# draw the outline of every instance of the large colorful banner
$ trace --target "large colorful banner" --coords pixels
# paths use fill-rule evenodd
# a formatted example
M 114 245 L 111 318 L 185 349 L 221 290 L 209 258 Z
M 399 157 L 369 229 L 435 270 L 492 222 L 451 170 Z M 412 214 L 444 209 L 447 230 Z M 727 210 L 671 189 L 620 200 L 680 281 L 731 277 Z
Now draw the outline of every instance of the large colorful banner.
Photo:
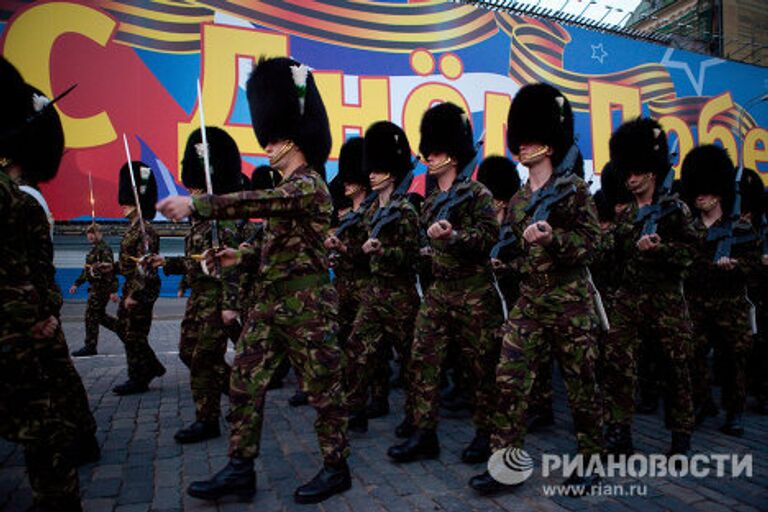
M 522 84 L 545 80 L 563 91 L 574 106 L 580 147 L 585 157 L 588 177 L 606 165 L 610 134 L 622 121 L 642 114 L 656 117 L 667 130 L 678 167 L 686 153 L 698 144 L 715 142 L 726 147 L 734 160 L 768 174 L 768 70 L 542 20 L 489 11 L 462 4 L 432 0 L 414 2 L 318 0 L 188 0 L 184 2 L 137 0 L 96 0 L 89 2 L 31 2 L 19 0 L 3 2 L 1 49 L 29 81 L 51 97 L 77 83 L 76 89 L 57 104 L 66 132 L 67 150 L 58 176 L 43 189 L 57 220 L 89 218 L 88 173 L 93 175 L 97 217 L 120 217 L 116 202 L 118 169 L 126 159 L 121 136 L 126 133 L 133 154 L 153 166 L 162 196 L 186 192 L 180 184 L 179 162 L 188 134 L 199 125 L 196 81 L 201 80 L 206 123 L 226 128 L 236 140 L 244 157 L 244 171 L 266 160 L 251 130 L 244 86 L 254 61 L 263 56 L 290 56 L 312 67 L 329 113 L 334 143 L 327 171 L 333 177 L 341 143 L 379 119 L 388 119 L 404 127 L 413 148 L 419 147 L 418 127 L 423 112 L 436 101 L 453 101 L 471 113 L 476 136 L 485 131 L 484 155 L 509 153 L 505 145 L 506 116 L 511 99 Z

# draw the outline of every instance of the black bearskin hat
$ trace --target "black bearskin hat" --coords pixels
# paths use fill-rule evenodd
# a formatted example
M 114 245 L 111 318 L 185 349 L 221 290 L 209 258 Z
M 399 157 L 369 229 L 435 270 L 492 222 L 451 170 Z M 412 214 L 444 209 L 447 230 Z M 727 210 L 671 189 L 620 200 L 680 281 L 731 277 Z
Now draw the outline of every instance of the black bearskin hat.
M 610 159 L 620 179 L 625 182 L 631 174 L 639 174 L 652 173 L 656 175 L 657 187 L 669 171 L 670 167 L 668 144 L 665 132 L 656 120 L 640 117 L 622 124 L 612 135 L 610 139 Z
M 610 160 L 603 168 L 600 177 L 601 189 L 607 202 L 613 207 L 619 204 L 626 204 L 630 203 L 634 200 L 631 192 L 627 189 L 625 180 L 621 179 Z
M 547 84 L 538 83 L 526 85 L 520 89 L 511 103 L 507 120 L 507 144 L 513 154 L 519 154 L 521 145 L 535 143 L 544 144 L 552 148 L 553 152 L 551 159 L 553 165 L 559 165 L 574 141 L 574 126 L 573 113 L 569 101 L 559 90 Z
M 327 113 L 313 76 L 308 67 L 288 58 L 280 58 L 260 59 L 247 81 L 247 94 L 254 131 L 261 146 L 281 140 L 291 140 L 300 148 L 309 164 L 322 174 L 330 151 L 332 142 Z
M 687 154 L 682 164 L 681 173 L 682 195 L 691 207 L 695 206 L 696 197 L 700 195 L 711 195 L 720 197 L 723 210 L 727 214 L 732 207 L 735 191 L 735 170 L 732 162 L 724 148 L 710 144 L 695 147 Z
M 477 176 L 477 181 L 483 184 L 489 189 L 496 200 L 507 202 L 511 199 L 520 188 L 521 182 L 517 169 L 514 163 L 506 157 L 500 156 L 491 156 L 482 161 L 478 169 Z
M 380 121 L 373 124 L 366 130 L 364 150 L 364 168 L 367 174 L 377 171 L 388 173 L 394 178 L 395 186 L 412 170 L 413 166 L 411 155 L 411 149 L 405 132 L 397 125 L 388 121 Z
M 368 175 L 364 170 L 363 165 L 364 139 L 360 137 L 354 137 L 349 139 L 342 145 L 339 156 L 338 165 L 338 173 L 334 181 L 338 181 L 343 188 L 343 183 L 357 184 L 362 185 L 367 189 L 371 188 Z
M 763 212 L 763 204 L 765 193 L 765 187 L 761 177 L 757 172 L 749 168 L 744 168 L 740 182 L 741 204 L 742 214 L 747 213 L 751 213 L 752 217 L 752 221 L 755 225 L 758 223 Z
M 599 189 L 593 196 L 597 211 L 599 222 L 608 222 L 613 221 L 615 216 L 614 205 L 609 199 L 603 189 Z
M 251 190 L 269 190 L 274 188 L 281 182 L 281 175 L 277 170 L 267 165 L 261 165 L 254 169 L 251 176 L 250 185 Z
M 37 89 L 26 83 L 16 69 L 6 60 L 0 57 L 0 93 L 3 114 L 0 120 L 0 157 L 20 166 L 24 178 L 34 183 L 46 182 L 52 179 L 57 173 L 64 149 L 64 133 L 58 113 L 49 100 Z
M 473 134 L 472 127 L 468 115 L 458 106 L 449 102 L 445 102 L 432 107 L 426 111 L 421 121 L 419 151 L 425 158 L 434 153 L 445 153 L 456 159 L 459 173 L 471 161 L 475 154 Z
M 149 221 L 153 219 L 155 215 L 155 205 L 158 200 L 158 193 L 156 181 L 150 166 L 140 161 L 132 161 L 133 173 L 138 193 L 142 216 L 144 220 Z M 134 207 L 135 203 L 129 171 L 129 166 L 127 162 L 120 169 L 118 193 L 118 204 Z
M 331 197 L 333 208 L 331 220 L 331 227 L 337 227 L 340 222 L 341 212 L 352 207 L 352 200 L 345 196 L 344 183 L 338 178 L 331 181 L 329 185 L 329 190 Z
M 213 191 L 214 194 L 224 194 L 242 190 L 241 179 L 241 157 L 237 144 L 227 132 L 218 127 L 206 126 L 206 136 L 209 148 L 209 161 Z M 191 133 L 188 139 L 182 162 L 182 182 L 189 189 L 207 190 L 202 147 L 202 136 L 199 128 Z

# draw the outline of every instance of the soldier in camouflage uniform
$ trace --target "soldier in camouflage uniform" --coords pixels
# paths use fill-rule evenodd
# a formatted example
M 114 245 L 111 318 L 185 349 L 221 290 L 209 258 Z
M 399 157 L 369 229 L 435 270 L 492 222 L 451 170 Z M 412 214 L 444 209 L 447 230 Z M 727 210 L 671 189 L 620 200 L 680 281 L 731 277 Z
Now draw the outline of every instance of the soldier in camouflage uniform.
M 43 226 L 43 222 L 31 222 L 29 205 L 33 204 L 47 224 L 42 208 L 13 182 L 11 175 L 42 181 L 50 180 L 57 171 L 64 145 L 64 139 L 60 121 L 54 108 L 45 106 L 44 97 L 25 83 L 16 70 L 4 59 L 0 58 L 0 98 L 3 114 L 0 124 L 0 234 L 4 242 L 0 248 L 0 436 L 23 445 L 35 510 L 81 511 L 78 476 L 73 459 L 79 425 L 72 421 L 72 415 L 62 416 L 61 393 L 77 393 L 77 389 L 55 389 L 62 384 L 60 372 L 50 373 L 63 359 L 58 346 L 60 328 L 57 309 L 52 309 L 50 281 L 42 285 L 39 274 L 44 255 L 36 252 L 41 248 L 30 245 L 29 227 Z M 65 343 L 63 356 L 70 363 Z
M 410 363 L 408 367 L 409 383 L 406 414 L 412 414 L 415 430 L 404 443 L 390 447 L 387 454 L 395 461 L 404 462 L 437 457 L 440 450 L 436 430 L 438 419 L 440 374 L 449 344 L 456 343 L 472 371 L 476 384 L 475 437 L 462 454 L 462 460 L 469 463 L 484 461 L 489 455 L 490 416 L 495 398 L 493 371 L 498 357 L 498 344 L 494 333 L 503 321 L 499 298 L 495 289 L 488 255 L 500 232 L 491 194 L 485 186 L 473 180 L 457 181 L 456 177 L 474 160 L 475 152 L 472 130 L 467 114 L 459 107 L 451 103 L 443 103 L 429 109 L 422 118 L 420 152 L 425 157 L 429 173 L 437 177 L 438 188 L 425 200 L 420 221 L 428 229 L 422 245 L 431 245 L 434 281 L 427 290 L 417 315 Z M 441 208 L 434 206 L 441 194 L 451 194 L 452 189 L 457 197 L 466 195 L 467 199 L 454 204 L 446 218 L 438 218 Z
M 607 427 L 607 449 L 613 453 L 633 453 L 631 426 L 635 403 L 636 365 L 639 343 L 655 346 L 667 369 L 666 384 L 670 413 L 669 422 L 672 433 L 671 454 L 685 453 L 689 450 L 693 419 L 689 365 L 691 353 L 691 325 L 682 287 L 683 274 L 691 267 L 697 237 L 689 210 L 683 202 L 673 197 L 659 198 L 661 185 L 670 169 L 666 135 L 655 120 L 639 118 L 623 124 L 613 135 L 610 143 L 611 159 L 616 171 L 634 197 L 634 201 L 617 218 L 613 233 L 616 268 L 623 269 L 610 314 L 611 329 L 607 338 L 604 354 L 604 393 Z M 655 233 L 641 235 L 646 223 L 637 220 L 639 207 L 664 199 L 664 215 L 659 217 Z
M 149 165 L 136 160 L 132 164 L 144 225 L 142 230 L 131 184 L 128 162 L 120 170 L 118 201 L 130 223 L 121 240 L 118 269 L 125 279 L 116 318 L 107 314 L 103 325 L 117 334 L 125 346 L 129 380 L 112 388 L 115 394 L 124 395 L 147 392 L 150 380 L 165 374 L 165 369 L 150 346 L 148 336 L 151 327 L 153 306 L 159 295 L 160 281 L 157 272 L 148 265 L 150 256 L 159 252 L 159 237 L 152 227 L 150 221 L 155 215 L 154 205 L 157 199 L 157 185 Z
M 419 301 L 416 291 L 414 267 L 419 251 L 418 216 L 414 207 L 403 194 L 392 195 L 412 168 L 410 146 L 403 130 L 389 121 L 380 121 L 369 127 L 365 134 L 363 169 L 369 174 L 371 185 L 378 197 L 365 213 L 364 229 L 369 237 L 359 248 L 370 260 L 371 278 L 360 291 L 360 303 L 346 348 L 348 361 L 347 376 L 350 413 L 350 430 L 366 431 L 368 417 L 366 407 L 369 386 L 378 368 L 387 364 L 393 345 L 406 361 L 413 330 L 413 324 Z M 388 404 L 387 395 L 373 398 Z M 381 393 L 389 392 L 386 385 Z
M 72 295 L 86 281 L 89 285 L 87 306 L 85 316 L 85 346 L 71 353 L 73 357 L 80 357 L 96 355 L 99 330 L 99 325 L 103 323 L 106 311 L 106 307 L 110 299 L 117 301 L 118 280 L 114 271 L 114 258 L 112 250 L 107 243 L 103 240 L 100 226 L 93 222 L 86 230 L 86 235 L 92 247 L 86 257 L 86 264 L 83 270 L 68 291 Z
M 237 247 L 238 243 L 235 223 L 231 221 L 222 222 L 193 219 L 191 228 L 185 239 L 185 255 L 181 257 L 153 257 L 153 266 L 163 266 L 166 275 L 184 274 L 191 291 L 181 325 L 181 335 L 179 345 L 179 357 L 190 370 L 190 383 L 196 411 L 196 421 L 189 426 L 181 429 L 173 436 L 178 443 L 194 443 L 220 436 L 220 400 L 222 392 L 228 393 L 231 369 L 225 360 L 228 336 L 228 325 L 236 323 L 238 314 L 238 270 L 233 267 L 221 269 L 221 275 L 212 275 L 204 272 L 200 259 L 205 252 L 213 249 L 213 231 L 215 226 L 220 247 Z M 235 141 L 221 128 L 207 126 L 206 131 L 212 188 L 215 193 L 224 194 L 241 190 L 241 157 Z M 206 189 L 206 173 L 203 156 L 206 149 L 203 145 L 201 131 L 197 129 L 189 135 L 182 163 L 182 181 L 193 197 L 200 197 Z
M 520 275 L 520 295 L 502 329 L 501 357 L 495 374 L 499 397 L 491 444 L 493 450 L 522 448 L 526 432 L 526 416 L 529 398 L 541 364 L 551 357 L 559 362 L 571 408 L 579 453 L 586 456 L 602 453 L 601 413 L 595 371 L 597 356 L 596 326 L 597 319 L 585 269 L 600 233 L 595 207 L 586 184 L 575 174 L 565 170 L 562 175 L 567 180 L 566 189 L 572 190 L 550 206 L 546 220 L 533 221 L 533 215 L 538 207 L 532 200 L 535 193 L 555 185 L 555 172 L 574 143 L 573 116 L 569 102 L 558 90 L 546 84 L 524 85 L 513 99 L 508 115 L 507 143 L 509 148 L 530 171 L 528 182 L 510 201 L 505 222 L 512 228 L 518 242 L 510 254 L 509 266 Z M 510 487 L 496 481 L 487 471 L 470 479 L 469 486 L 484 494 Z M 566 483 L 588 489 L 596 480 L 596 475 L 571 475 Z
M 708 233 L 715 234 L 733 221 L 731 217 L 735 195 L 735 171 L 727 152 L 718 146 L 706 145 L 695 148 L 686 155 L 682 168 L 683 196 L 699 214 L 693 223 L 699 234 L 697 249 L 689 277 L 685 282 L 685 289 L 694 329 L 691 375 L 694 408 L 698 410 L 713 402 L 707 357 L 710 347 L 714 345 L 716 356 L 723 362 L 722 387 L 722 400 L 727 416 L 721 431 L 730 436 L 743 436 L 742 415 L 745 407 L 747 388 L 746 380 L 747 360 L 752 344 L 750 313 L 751 304 L 746 296 L 748 280 L 759 270 L 760 246 L 757 235 L 750 223 L 739 222 L 731 226 L 732 237 L 745 237 L 748 241 L 733 244 L 729 254 L 723 255 L 715 263 L 714 258 L 718 245 L 718 241 L 708 241 Z
M 288 357 L 317 413 L 316 428 L 325 465 L 312 480 L 295 491 L 294 498 L 299 503 L 318 502 L 351 487 L 351 478 L 346 461 L 349 451 L 346 434 L 348 417 L 343 386 L 344 356 L 336 340 L 338 296 L 329 279 L 327 255 L 323 243 L 329 229 L 332 208 L 329 191 L 322 175 L 331 144 L 327 115 L 312 74 L 307 67 L 287 58 L 274 58 L 259 61 L 247 82 L 247 94 L 256 136 L 269 157 L 271 165 L 282 172 L 283 180 L 275 189 L 195 198 L 172 197 L 158 204 L 160 209 L 170 219 L 179 219 L 192 214 L 199 219 L 264 217 L 268 219 L 260 260 L 262 281 L 255 307 L 251 312 L 237 345 L 230 387 L 231 412 L 228 417 L 231 425 L 229 463 L 209 480 L 192 483 L 186 492 L 195 497 L 212 500 L 228 495 L 252 495 L 255 491 L 254 459 L 259 454 L 266 390 L 273 373 L 283 358 Z M 223 266 L 237 262 L 237 251 L 229 249 L 219 253 Z

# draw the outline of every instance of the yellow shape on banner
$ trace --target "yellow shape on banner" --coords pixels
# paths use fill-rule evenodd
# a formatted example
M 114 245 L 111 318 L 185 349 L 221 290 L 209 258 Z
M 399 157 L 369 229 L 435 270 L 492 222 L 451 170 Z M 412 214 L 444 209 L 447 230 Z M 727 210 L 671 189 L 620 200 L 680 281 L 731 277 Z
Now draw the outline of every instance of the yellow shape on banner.
M 641 88 L 620 85 L 612 83 L 589 80 L 589 108 L 593 149 L 593 164 L 596 172 L 600 172 L 605 165 L 610 160 L 609 141 L 613 131 L 612 120 L 612 110 L 618 108 L 622 110 L 622 122 L 637 117 L 641 114 Z

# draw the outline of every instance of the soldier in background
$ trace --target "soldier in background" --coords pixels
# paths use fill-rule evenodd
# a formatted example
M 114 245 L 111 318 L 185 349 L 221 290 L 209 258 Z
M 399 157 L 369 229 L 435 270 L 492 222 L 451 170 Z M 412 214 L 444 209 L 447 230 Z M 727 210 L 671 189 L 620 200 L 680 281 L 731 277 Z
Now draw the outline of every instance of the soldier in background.
M 498 358 L 498 344 L 494 335 L 502 320 L 499 298 L 495 289 L 488 255 L 498 237 L 499 225 L 496 219 L 491 194 L 485 186 L 475 180 L 457 181 L 457 176 L 473 161 L 476 151 L 468 115 L 453 103 L 443 103 L 426 110 L 421 123 L 420 153 L 426 160 L 429 173 L 436 176 L 438 185 L 423 204 L 421 225 L 428 229 L 421 245 L 430 246 L 434 281 L 424 293 L 424 299 L 417 314 L 414 339 L 408 373 L 409 383 L 406 412 L 413 415 L 412 432 L 405 442 L 388 448 L 388 456 L 396 462 L 408 462 L 423 458 L 437 458 L 440 450 L 437 435 L 440 375 L 449 345 L 455 342 L 470 367 L 476 383 L 475 424 L 475 437 L 462 453 L 462 461 L 469 463 L 485 461 L 489 455 L 489 437 L 495 398 L 493 369 Z M 466 196 L 466 200 L 455 202 L 446 218 L 438 218 L 443 207 L 434 207 L 438 198 L 451 190 L 455 198 Z M 398 435 L 407 433 L 400 424 Z
M 132 166 L 144 224 L 142 229 L 131 182 L 129 164 L 123 164 L 119 174 L 118 203 L 122 206 L 124 215 L 130 221 L 121 241 L 119 257 L 119 271 L 125 278 L 122 290 L 122 297 L 118 306 L 117 317 L 106 315 L 103 325 L 117 334 L 125 347 L 128 370 L 128 380 L 112 389 L 118 396 L 146 392 L 151 379 L 164 375 L 166 371 L 149 344 L 148 337 L 151 327 L 153 306 L 160 293 L 160 280 L 156 271 L 147 265 L 151 256 L 159 252 L 159 237 L 152 227 L 150 221 L 155 215 L 154 205 L 157 200 L 157 185 L 150 167 L 141 161 L 133 161 Z
M 114 255 L 109 245 L 103 239 L 101 227 L 94 222 L 86 230 L 86 236 L 92 247 L 86 256 L 86 263 L 84 268 L 69 290 L 70 295 L 75 294 L 78 288 L 87 281 L 89 285 L 87 305 L 85 316 L 85 342 L 83 347 L 72 352 L 72 357 L 82 357 L 96 355 L 99 331 L 99 326 L 103 324 L 106 312 L 106 307 L 109 301 L 118 302 L 118 281 L 114 269 Z
M 35 507 L 40 510 L 80 511 L 79 483 L 75 459 L 79 425 L 61 411 L 61 393 L 80 393 L 78 389 L 59 388 L 64 383 L 49 372 L 64 357 L 71 365 L 65 343 L 62 355 L 59 334 L 61 330 L 53 296 L 38 274 L 44 253 L 29 244 L 29 226 L 43 226 L 30 218 L 30 196 L 20 190 L 11 175 L 19 179 L 24 175 L 36 182 L 47 181 L 56 175 L 64 147 L 64 135 L 58 115 L 44 96 L 25 83 L 14 67 L 5 58 L 0 58 L 0 99 L 3 115 L 0 119 L 0 233 L 4 242 L 0 247 L 0 373 L 0 435 L 8 440 L 22 444 Z M 43 208 L 35 204 L 46 221 Z
M 293 498 L 299 503 L 315 503 L 351 488 L 351 477 L 346 460 L 349 454 L 346 432 L 348 418 L 344 388 L 344 356 L 335 335 L 338 328 L 338 295 L 329 278 L 327 252 L 323 244 L 329 228 L 332 208 L 329 191 L 324 179 L 324 166 L 331 148 L 331 137 L 326 111 L 309 67 L 287 58 L 273 58 L 259 61 L 247 82 L 247 93 L 255 134 L 274 167 L 282 172 L 283 179 L 275 189 L 196 198 L 170 197 L 157 205 L 167 217 L 177 220 L 193 214 L 198 218 L 267 218 L 260 268 L 262 279 L 260 292 L 237 346 L 230 387 L 230 458 L 228 464 L 209 480 L 193 482 L 186 491 L 192 496 L 212 501 L 226 495 L 252 495 L 255 491 L 254 458 L 259 455 L 266 391 L 273 373 L 283 358 L 288 357 L 318 415 L 315 425 L 324 461 L 323 467 L 311 481 L 297 488 Z M 236 264 L 239 252 L 228 249 L 217 254 L 223 266 Z
M 533 221 L 534 209 L 530 208 L 534 194 L 553 185 L 559 177 L 554 172 L 574 143 L 573 115 L 570 104 L 560 91 L 546 84 L 525 85 L 513 99 L 508 115 L 507 143 L 510 149 L 531 172 L 527 183 L 510 201 L 505 222 L 512 227 L 518 241 L 509 261 L 511 268 L 520 275 L 520 295 L 501 331 L 503 336 L 500 361 L 495 372 L 499 398 L 491 449 L 522 448 L 526 432 L 526 415 L 529 397 L 542 362 L 548 360 L 550 354 L 559 362 L 572 412 L 579 453 L 588 456 L 602 453 L 601 412 L 595 375 L 597 352 L 596 332 L 597 320 L 586 271 L 600 233 L 596 212 L 586 183 L 574 174 L 563 173 L 569 193 L 565 193 L 559 201 L 550 205 L 547 220 Z M 470 479 L 469 486 L 484 494 L 511 487 L 496 481 L 487 471 Z M 567 484 L 588 489 L 596 482 L 596 475 L 574 475 L 568 477 Z
M 193 219 L 191 228 L 185 239 L 185 255 L 181 257 L 167 257 L 153 256 L 152 266 L 163 266 L 166 275 L 183 274 L 191 290 L 182 322 L 178 356 L 190 370 L 190 383 L 196 411 L 196 421 L 173 436 L 178 443 L 194 443 L 220 436 L 219 418 L 221 413 L 220 400 L 222 392 L 229 393 L 230 368 L 225 359 L 229 326 L 236 324 L 239 313 L 238 296 L 239 278 L 236 267 L 221 269 L 221 275 L 205 273 L 199 259 L 208 251 L 228 247 L 238 247 L 237 227 L 233 221 L 218 222 L 216 226 L 220 247 L 214 247 L 212 222 Z M 224 194 L 241 190 L 241 156 L 235 141 L 222 128 L 206 127 L 211 180 L 214 193 Z M 201 196 L 206 189 L 206 171 L 204 165 L 204 150 L 201 132 L 199 128 L 189 135 L 182 163 L 182 182 L 193 197 Z
M 752 347 L 752 332 L 750 320 L 751 304 L 747 297 L 747 285 L 759 269 L 761 244 L 751 224 L 741 221 L 739 211 L 736 219 L 732 218 L 735 196 L 735 172 L 732 161 L 724 149 L 713 145 L 702 145 L 689 152 L 683 162 L 681 176 L 684 197 L 698 215 L 693 223 L 699 234 L 697 249 L 689 277 L 685 282 L 685 291 L 694 330 L 691 375 L 695 411 L 717 409 L 712 398 L 708 364 L 709 348 L 714 348 L 716 357 L 721 363 L 722 402 L 727 415 L 721 431 L 727 435 L 739 437 L 743 435 L 742 415 L 745 408 L 747 389 L 747 359 Z M 732 242 L 723 238 L 709 242 L 708 237 L 731 223 L 731 237 L 748 237 L 749 242 L 733 244 L 729 252 L 714 260 L 721 243 Z M 697 418 L 708 414 L 697 413 Z
M 682 279 L 692 263 L 697 236 L 689 210 L 686 205 L 663 188 L 663 183 L 670 170 L 669 154 L 666 135 L 657 122 L 647 118 L 639 118 L 625 123 L 612 135 L 610 143 L 611 160 L 618 174 L 634 197 L 634 201 L 617 218 L 614 231 L 615 265 L 623 270 L 610 312 L 611 329 L 607 338 L 604 355 L 604 396 L 607 419 L 607 449 L 614 454 L 634 454 L 631 430 L 635 404 L 636 370 L 639 344 L 650 344 L 649 350 L 658 354 L 666 370 L 665 376 L 669 414 L 669 428 L 673 431 L 669 454 L 686 454 L 690 448 L 690 437 L 693 426 L 693 413 L 689 367 L 691 352 L 691 322 L 682 289 Z M 647 217 L 638 221 L 638 210 L 654 204 L 660 205 L 662 212 L 656 217 Z

